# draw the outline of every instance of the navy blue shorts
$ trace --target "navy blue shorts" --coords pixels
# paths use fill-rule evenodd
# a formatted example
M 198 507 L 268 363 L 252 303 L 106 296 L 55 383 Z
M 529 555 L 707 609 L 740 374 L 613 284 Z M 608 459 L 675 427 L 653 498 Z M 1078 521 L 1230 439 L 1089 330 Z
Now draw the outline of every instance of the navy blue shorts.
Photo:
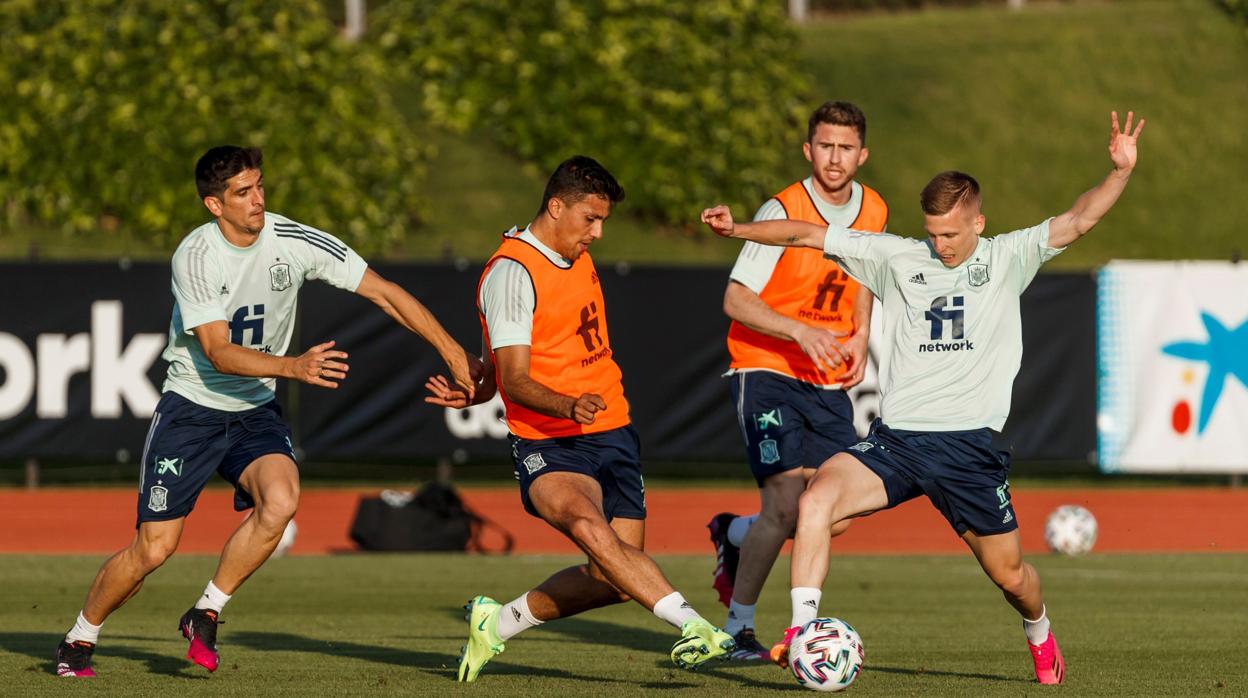
M 548 439 L 532 440 L 510 435 L 516 480 L 519 480 L 522 503 L 526 512 L 540 518 L 529 497 L 529 488 L 538 477 L 551 472 L 571 472 L 584 474 L 598 481 L 602 491 L 604 513 L 608 521 L 614 518 L 645 519 L 644 483 L 641 470 L 639 437 L 635 429 L 629 425 L 600 433 Z
M 826 389 L 769 371 L 735 372 L 730 378 L 730 390 L 745 444 L 751 470 L 759 486 L 770 476 L 801 467 L 816 468 L 832 456 L 859 440 L 853 425 L 853 405 L 845 391 L 838 389 Z
M 1004 533 L 1015 530 L 1017 525 L 1008 487 L 1010 452 L 997 446 L 994 432 L 986 428 L 966 431 L 932 432 L 891 429 L 876 418 L 867 437 L 844 451 L 862 462 L 883 480 L 888 496 L 888 509 L 925 493 L 959 535 L 969 530 L 980 536 Z
M 254 507 L 254 500 L 239 484 L 239 479 L 247 466 L 261 456 L 278 453 L 294 458 L 289 428 L 283 420 L 276 400 L 242 412 L 228 412 L 201 406 L 174 392 L 165 392 L 156 407 L 143 451 L 137 522 L 162 521 L 185 517 L 191 512 L 200 493 L 215 472 L 236 487 L 234 505 L 237 512 Z

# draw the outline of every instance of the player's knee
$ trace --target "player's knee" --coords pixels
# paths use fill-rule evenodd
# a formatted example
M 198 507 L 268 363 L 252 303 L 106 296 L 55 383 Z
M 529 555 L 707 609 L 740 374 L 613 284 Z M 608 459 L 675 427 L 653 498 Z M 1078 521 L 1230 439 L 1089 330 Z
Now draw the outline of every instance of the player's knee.
M 169 538 L 155 538 L 138 541 L 132 550 L 133 556 L 132 558 L 146 576 L 164 564 L 175 552 L 178 540 Z
M 266 527 L 284 529 L 288 522 L 294 517 L 298 507 L 298 494 L 291 492 L 272 494 L 264 499 L 257 507 L 257 514 L 260 518 L 260 523 Z
M 798 518 L 799 509 L 798 498 L 789 501 L 775 502 L 764 508 L 759 517 L 765 519 L 773 526 L 791 536 L 795 529 Z
M 1022 565 L 998 566 L 987 571 L 992 580 L 1003 592 L 1012 596 L 1020 596 L 1024 593 L 1027 582 L 1027 576 L 1026 571 Z
M 835 522 L 834 515 L 835 501 L 830 501 L 811 490 L 807 490 L 799 497 L 797 510 L 798 520 L 805 524 L 827 528 L 831 528 Z
M 617 546 L 619 542 L 615 532 L 605 520 L 586 516 L 575 518 L 567 524 L 566 529 L 569 536 L 583 549 L 593 554 L 609 550 Z

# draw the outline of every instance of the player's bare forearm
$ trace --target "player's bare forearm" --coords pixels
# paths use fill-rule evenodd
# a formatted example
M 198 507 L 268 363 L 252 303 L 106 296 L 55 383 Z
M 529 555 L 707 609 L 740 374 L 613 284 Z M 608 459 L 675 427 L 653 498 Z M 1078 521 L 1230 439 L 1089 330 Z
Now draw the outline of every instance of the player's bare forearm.
M 743 239 L 765 244 L 781 246 L 802 246 L 823 249 L 825 227 L 809 223 L 784 219 L 741 223 L 734 222 L 728 206 L 720 205 L 702 211 L 700 219 L 718 235 L 725 237 Z
M 1141 118 L 1132 130 L 1134 113 L 1128 111 L 1125 126 L 1120 126 L 1117 112 L 1111 112 L 1111 127 L 1108 150 L 1113 169 L 1099 185 L 1081 195 L 1070 210 L 1052 220 L 1049 229 L 1049 246 L 1054 247 L 1064 247 L 1088 232 L 1102 219 L 1123 193 L 1138 159 L 1138 140 L 1146 121 Z
M 608 409 L 602 396 L 588 393 L 573 397 L 558 392 L 530 377 L 530 347 L 526 345 L 515 345 L 496 349 L 494 355 L 497 371 L 496 381 L 510 401 L 547 416 L 574 421 L 580 424 L 592 424 L 598 411 Z
M 264 378 L 294 378 L 294 357 L 275 356 L 267 353 L 230 343 L 226 341 L 209 348 L 205 346 L 205 353 L 216 370 L 220 373 L 237 376 Z
M 574 419 L 573 412 L 577 401 L 575 397 L 556 392 L 526 374 L 507 377 L 500 382 L 500 386 L 508 398 L 524 407 L 547 416 L 562 419 Z
M 731 237 L 735 237 L 760 243 L 780 246 L 807 247 L 823 249 L 826 227 L 802 221 L 788 220 L 770 220 L 745 223 L 737 223 Z
M 869 334 L 874 303 L 874 294 L 864 286 L 859 285 L 855 299 L 852 316 L 854 325 L 854 336 L 868 336 Z
M 1050 247 L 1064 247 L 1074 242 L 1095 227 L 1114 205 L 1125 189 L 1131 174 L 1130 170 L 1120 170 L 1114 169 L 1097 186 L 1081 195 L 1069 211 L 1055 218 L 1050 222 L 1049 243 Z
M 479 360 L 469 356 L 467 351 L 450 336 L 430 311 L 413 296 L 400 286 L 383 278 L 370 268 L 366 270 L 356 293 L 369 299 L 402 326 L 420 336 L 431 344 L 447 364 L 453 380 L 471 397 L 475 392 L 474 366 L 479 370 Z
M 794 341 L 801 322 L 776 312 L 751 289 L 738 282 L 730 280 L 725 293 L 723 306 L 725 314 L 734 320 L 757 332 L 783 340 Z
M 465 351 L 446 331 L 440 323 L 422 303 L 400 286 L 381 277 L 369 268 L 356 291 L 373 302 L 401 325 L 429 342 L 444 358 L 461 355 Z
M 849 370 L 842 378 L 841 385 L 843 389 L 847 390 L 859 384 L 864 378 L 869 352 L 869 337 L 874 296 L 867 288 L 860 286 L 855 297 L 853 312 L 854 329 L 852 335 L 843 342 L 848 358 Z

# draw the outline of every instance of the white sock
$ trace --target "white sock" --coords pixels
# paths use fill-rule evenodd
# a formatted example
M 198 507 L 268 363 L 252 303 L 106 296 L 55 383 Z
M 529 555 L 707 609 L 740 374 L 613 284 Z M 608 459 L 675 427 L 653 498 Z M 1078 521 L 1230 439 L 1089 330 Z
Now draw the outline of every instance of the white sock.
M 795 587 L 790 591 L 792 608 L 790 627 L 799 627 L 818 617 L 818 609 L 821 598 L 821 590 L 817 588 L 805 587 Z
M 1050 631 L 1050 623 L 1047 617 L 1046 609 L 1042 605 L 1042 612 L 1040 618 L 1035 620 L 1022 619 L 1025 633 L 1030 644 L 1035 645 L 1040 645 L 1047 639 Z
M 739 547 L 743 544 L 745 538 L 751 526 L 757 519 L 759 515 L 758 513 L 748 516 L 739 516 L 732 521 L 728 527 L 727 536 L 728 542 L 733 545 Z
M 197 609 L 211 610 L 220 613 L 225 605 L 231 599 L 231 595 L 226 594 L 216 587 L 211 580 L 206 587 L 204 592 L 194 606 Z
M 723 629 L 728 634 L 734 636 L 744 628 L 755 628 L 755 611 L 756 605 L 752 604 L 742 604 L 733 599 L 730 606 L 726 623 Z
M 96 644 L 98 640 L 98 636 L 102 625 L 94 625 L 88 622 L 80 611 L 80 613 L 74 625 L 65 637 L 65 642 L 70 643 L 81 641 Z
M 506 641 L 518 634 L 524 630 L 541 625 L 543 621 L 536 619 L 528 606 L 526 593 L 505 605 L 498 616 L 497 632 L 501 640 Z
M 658 617 L 679 629 L 688 621 L 699 619 L 700 616 L 685 599 L 681 593 L 675 591 L 659 600 L 653 608 L 653 613 Z

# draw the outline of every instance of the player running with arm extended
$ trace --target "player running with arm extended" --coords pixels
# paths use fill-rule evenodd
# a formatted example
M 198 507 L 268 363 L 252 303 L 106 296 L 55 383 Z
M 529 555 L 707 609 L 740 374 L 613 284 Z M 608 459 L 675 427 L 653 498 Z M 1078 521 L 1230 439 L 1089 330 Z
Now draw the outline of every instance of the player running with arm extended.
M 285 357 L 294 330 L 297 295 L 305 280 L 318 279 L 368 298 L 405 327 L 430 342 L 446 361 L 457 385 L 470 395 L 481 363 L 466 353 L 417 299 L 371 270 L 353 250 L 330 234 L 266 211 L 260 150 L 225 145 L 210 149 L 197 163 L 195 175 L 199 196 L 215 219 L 191 232 L 180 244 L 172 259 L 172 289 L 175 301 L 164 359 L 170 364 L 142 452 L 136 536 L 131 544 L 108 559 L 98 572 L 77 620 L 55 652 L 59 676 L 94 676 L 92 657 L 102 622 L 138 591 L 144 580 L 176 551 L 185 521 L 204 487 L 216 472 L 235 487 L 235 510 L 255 509 L 226 542 L 216 571 L 200 598 L 178 623 L 180 631 L 189 642 L 188 658 L 212 672 L 219 666 L 216 637 L 219 613 L 234 593 L 270 556 L 299 505 L 299 474 L 288 427 L 275 400 L 276 377 L 331 389 L 348 376 L 348 355 L 329 340 L 297 356 Z
M 593 159 L 579 155 L 562 163 L 550 177 L 537 217 L 523 230 L 513 228 L 484 268 L 478 296 L 484 348 L 492 366 L 474 400 L 439 376 L 429 380 L 429 403 L 459 408 L 487 400 L 492 394 L 491 378 L 495 378 L 505 405 L 515 472 L 524 509 L 561 532 L 586 553 L 589 562 L 559 571 L 535 588 L 504 605 L 481 595 L 468 601 L 469 637 L 459 663 L 458 680 L 474 681 L 485 664 L 504 649 L 504 643 L 528 627 L 632 599 L 682 632 L 669 655 L 678 666 L 689 669 L 714 658 L 725 659 L 735 646 L 731 637 L 705 620 L 675 591 L 655 562 L 643 551 L 646 515 L 638 435 L 632 426 L 618 367 L 612 353 L 602 290 L 588 247 L 603 235 L 603 223 L 624 193 L 612 175 Z
M 1022 352 L 1019 298 L 1042 264 L 1092 229 L 1119 199 L 1137 162 L 1137 142 L 1145 121 L 1132 128 L 1132 112 L 1121 130 L 1116 112 L 1111 115 L 1109 154 L 1114 168 L 1102 182 L 1078 198 L 1070 210 L 1030 228 L 986 238 L 978 184 L 970 175 L 949 171 L 936 176 L 921 193 L 927 241 L 790 221 L 735 224 L 726 206 L 704 210 L 701 219 L 720 235 L 764 243 L 821 249 L 879 297 L 883 306 L 886 354 L 881 367 L 882 415 L 867 438 L 832 457 L 816 474 L 801 499 L 791 572 L 792 618 L 783 642 L 773 649 L 774 660 L 787 662 L 787 645 L 802 625 L 817 617 L 821 590 L 829 569 L 828 538 L 834 526 L 849 518 L 866 515 L 926 494 L 970 548 L 984 570 L 1021 616 L 1039 683 L 1061 683 L 1065 663 L 1050 631 L 1037 571 L 1022 559 L 1020 539 L 1008 489 L 1009 453 L 994 446 L 994 436 L 1004 425 Z

